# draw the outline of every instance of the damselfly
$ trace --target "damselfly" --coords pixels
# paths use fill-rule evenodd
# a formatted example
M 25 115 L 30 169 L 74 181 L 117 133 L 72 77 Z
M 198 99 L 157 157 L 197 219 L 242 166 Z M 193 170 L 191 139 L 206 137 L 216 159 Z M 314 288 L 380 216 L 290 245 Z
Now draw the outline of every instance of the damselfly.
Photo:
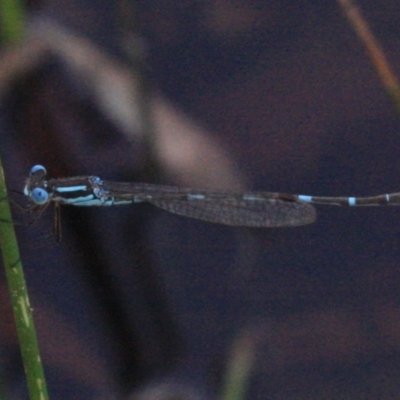
M 147 202 L 172 213 L 205 221 L 234 226 L 259 227 L 291 227 L 309 224 L 316 220 L 316 211 L 310 203 L 346 206 L 367 206 L 400 205 L 400 193 L 386 194 L 370 197 L 323 197 L 267 192 L 258 192 L 238 193 L 198 190 L 144 183 L 134 183 L 107 181 L 95 176 L 84 176 L 46 180 L 46 169 L 40 165 L 32 167 L 24 189 L 24 194 L 30 198 L 38 207 L 45 207 L 53 201 L 56 205 L 65 204 L 79 206 L 107 206 Z

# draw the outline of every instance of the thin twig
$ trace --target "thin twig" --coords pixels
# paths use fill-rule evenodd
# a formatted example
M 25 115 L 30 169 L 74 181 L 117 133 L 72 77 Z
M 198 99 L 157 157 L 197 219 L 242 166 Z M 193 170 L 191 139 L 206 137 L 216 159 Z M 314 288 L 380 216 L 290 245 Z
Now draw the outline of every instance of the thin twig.
M 338 0 L 338 2 L 343 9 L 346 16 L 361 40 L 364 44 L 373 64 L 375 67 L 380 77 L 385 88 L 394 101 L 397 112 L 400 113 L 400 87 L 399 82 L 396 76 L 393 72 L 378 41 L 372 32 L 366 20 L 363 16 L 358 6 L 351 0 Z

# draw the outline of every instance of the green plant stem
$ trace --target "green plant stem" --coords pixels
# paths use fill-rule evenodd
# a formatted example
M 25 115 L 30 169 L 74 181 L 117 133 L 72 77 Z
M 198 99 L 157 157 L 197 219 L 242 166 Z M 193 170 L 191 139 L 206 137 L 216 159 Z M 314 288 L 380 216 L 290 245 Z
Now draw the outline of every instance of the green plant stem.
M 0 161 L 0 245 L 8 283 L 9 291 L 11 297 L 14 315 L 22 356 L 23 363 L 28 385 L 29 394 L 31 400 L 44 400 L 48 399 L 47 389 L 36 336 L 35 328 L 26 285 L 15 234 L 14 225 L 10 222 L 12 219 L 9 202 L 8 202 L 3 169 Z

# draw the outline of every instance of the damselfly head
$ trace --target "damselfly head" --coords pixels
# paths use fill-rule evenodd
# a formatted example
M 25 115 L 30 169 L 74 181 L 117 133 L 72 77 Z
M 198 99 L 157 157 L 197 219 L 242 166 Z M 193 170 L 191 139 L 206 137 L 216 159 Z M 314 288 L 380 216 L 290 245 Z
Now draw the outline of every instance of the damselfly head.
M 34 165 L 31 169 L 23 191 L 26 196 L 30 197 L 35 204 L 42 205 L 47 203 L 49 199 L 49 192 L 45 189 L 46 185 L 45 177 L 47 172 L 44 166 L 40 165 Z

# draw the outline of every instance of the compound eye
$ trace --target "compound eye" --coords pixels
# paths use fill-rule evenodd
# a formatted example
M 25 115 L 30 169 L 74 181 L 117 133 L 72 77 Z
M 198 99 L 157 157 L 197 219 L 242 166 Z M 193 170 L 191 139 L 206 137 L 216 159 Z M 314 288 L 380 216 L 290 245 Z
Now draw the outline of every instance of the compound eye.
M 32 167 L 30 171 L 30 176 L 44 176 L 48 173 L 47 172 L 44 166 L 40 165 L 36 165 Z
M 48 202 L 49 198 L 49 194 L 48 193 L 45 189 L 41 188 L 36 188 L 31 191 L 30 196 L 34 203 L 39 204 L 37 205 L 42 205 Z

